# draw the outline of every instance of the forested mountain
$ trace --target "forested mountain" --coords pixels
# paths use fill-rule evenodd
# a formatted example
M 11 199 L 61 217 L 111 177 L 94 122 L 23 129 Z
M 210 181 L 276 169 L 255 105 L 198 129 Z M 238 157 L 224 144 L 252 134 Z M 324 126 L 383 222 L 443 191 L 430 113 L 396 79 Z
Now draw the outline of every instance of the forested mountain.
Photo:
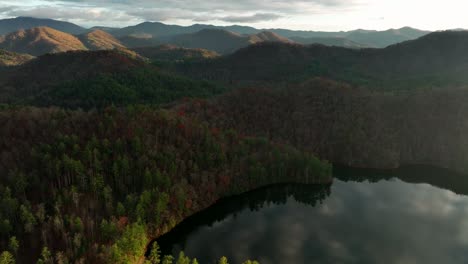
M 0 66 L 14 66 L 23 64 L 33 59 L 34 57 L 30 55 L 26 54 L 20 54 L 3 50 L 0 49 Z
M 64 52 L 71 50 L 86 50 L 86 48 L 78 38 L 72 35 L 47 27 L 37 27 L 29 29 L 16 31 L 0 38 L 0 48 L 15 52 L 30 54 L 36 56 L 48 53 Z
M 307 38 L 299 37 L 292 37 L 291 40 L 297 43 L 305 45 L 317 44 L 321 44 L 327 46 L 333 46 L 349 48 L 357 49 L 364 48 L 369 48 L 369 46 L 355 42 L 343 37 L 311 37 Z
M 446 31 L 432 33 L 415 40 L 393 45 L 383 49 L 362 49 L 356 50 L 337 47 L 328 47 L 320 45 L 305 46 L 293 44 L 271 43 L 262 43 L 244 48 L 231 55 L 216 60 L 178 65 L 177 71 L 198 78 L 237 84 L 256 82 L 284 84 L 288 82 L 305 80 L 311 77 L 325 77 L 340 80 L 375 89 L 413 89 L 423 87 L 436 87 L 466 84 L 468 80 L 463 72 L 467 70 L 467 62 L 468 53 L 465 48 L 468 41 L 468 33 L 463 31 Z
M 156 104 L 167 103 L 185 97 L 204 97 L 222 92 L 224 88 L 204 82 L 196 82 L 185 78 L 162 72 L 157 68 L 140 60 L 134 59 L 123 53 L 116 51 L 98 51 L 92 52 L 84 51 L 45 55 L 33 61 L 20 67 L 6 71 L 0 76 L 0 99 L 1 103 L 30 104 L 44 106 L 54 105 L 75 108 L 87 108 L 100 107 L 112 104 L 118 105 L 139 104 Z
M 195 49 L 183 48 L 173 45 L 161 45 L 154 47 L 147 47 L 137 48 L 131 49 L 135 52 L 153 61 L 170 61 L 168 62 L 191 60 L 196 60 L 211 59 L 216 58 L 220 56 L 219 54 L 213 51 L 202 49 Z
M 120 37 L 117 39 L 127 47 L 130 48 L 151 47 L 158 46 L 162 44 L 162 42 L 157 39 L 155 39 L 145 35 L 130 35 L 128 36 Z
M 17 18 L 5 19 L 0 19 L 0 35 L 3 35 L 17 31 L 29 29 L 37 27 L 48 27 L 64 32 L 71 34 L 78 34 L 85 33 L 86 29 L 76 25 L 72 23 L 50 19 L 45 19 L 29 17 L 15 17 Z
M 290 43 L 292 41 L 271 32 L 262 32 L 252 35 L 243 35 L 225 30 L 215 29 L 206 29 L 192 34 L 182 35 L 172 38 L 169 42 L 185 48 L 201 48 L 215 51 L 222 54 L 230 53 L 252 44 L 264 42 L 271 42 Z
M 384 31 L 362 30 L 357 30 L 348 32 L 345 37 L 350 40 L 358 43 L 362 43 L 369 47 L 382 48 L 398 43 L 410 40 L 416 39 L 430 33 L 429 31 L 424 31 L 407 27 L 397 29 L 391 29 Z
M 168 25 L 158 22 L 145 22 L 140 24 L 112 31 L 112 34 L 118 37 L 123 37 L 132 35 L 137 36 L 146 36 L 152 39 L 165 42 L 173 36 L 191 34 L 208 29 L 214 29 L 230 31 L 242 35 L 254 35 L 265 31 L 274 33 L 285 38 L 314 39 L 318 38 L 322 41 L 321 44 L 326 44 L 328 42 L 339 39 L 346 39 L 349 41 L 358 43 L 364 47 L 370 47 L 381 48 L 407 40 L 412 40 L 422 36 L 431 32 L 406 27 L 398 29 L 390 29 L 385 31 L 365 30 L 358 30 L 334 32 L 307 31 L 280 29 L 257 29 L 252 27 L 240 26 L 218 26 L 198 24 L 186 27 L 174 25 Z
M 90 50 L 109 50 L 119 48 L 125 48 L 125 47 L 120 41 L 115 38 L 110 34 L 104 31 L 100 30 L 94 30 L 92 31 L 78 36 L 78 37 L 86 47 Z

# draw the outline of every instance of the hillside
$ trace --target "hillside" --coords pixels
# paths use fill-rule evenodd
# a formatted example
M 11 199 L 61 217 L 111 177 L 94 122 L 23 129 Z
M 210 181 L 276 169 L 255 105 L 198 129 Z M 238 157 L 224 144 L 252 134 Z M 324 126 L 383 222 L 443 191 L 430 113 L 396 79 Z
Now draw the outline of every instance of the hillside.
M 369 48 L 369 46 L 355 42 L 343 37 L 312 37 L 308 38 L 298 37 L 292 37 L 291 40 L 297 43 L 305 45 L 318 44 L 329 46 L 333 46 L 349 48 L 357 49 L 358 48 Z
M 159 104 L 166 103 L 186 97 L 204 97 L 214 95 L 222 92 L 223 88 L 204 82 L 197 82 L 171 74 L 164 73 L 157 68 L 142 61 L 133 58 L 124 53 L 117 51 L 80 51 L 46 55 L 38 58 L 32 62 L 6 72 L 0 76 L 0 103 L 29 104 L 43 106 L 62 106 L 70 108 L 87 108 L 104 107 L 108 105 L 149 104 Z
M 221 54 L 227 54 L 252 44 L 264 42 L 271 42 L 290 43 L 291 41 L 274 33 L 268 32 L 263 32 L 253 35 L 243 35 L 225 30 L 217 29 L 205 29 L 192 34 L 180 35 L 173 38 L 168 42 L 186 48 L 200 48 L 215 51 Z
M 233 129 L 245 135 L 265 137 L 275 142 L 282 142 L 314 153 L 334 163 L 360 168 L 379 168 L 387 169 L 409 164 L 423 164 L 452 169 L 464 173 L 468 173 L 468 141 L 465 135 L 468 133 L 468 109 L 465 105 L 468 98 L 468 86 L 462 89 L 416 90 L 397 93 L 381 93 L 323 79 L 313 79 L 300 84 L 278 89 L 260 88 L 236 89 L 227 94 L 209 101 L 188 103 L 176 106 L 176 110 L 202 121 L 215 125 L 223 129 Z
M 345 36 L 350 40 L 358 43 L 362 43 L 370 47 L 381 48 L 387 47 L 387 46 L 406 41 L 417 39 L 431 32 L 419 30 L 407 27 L 399 29 L 391 29 L 384 31 L 375 31 L 361 30 L 357 30 L 350 32 Z
M 83 44 L 90 50 L 104 50 L 120 48 L 125 48 L 125 47 L 120 41 L 115 38 L 110 34 L 102 30 L 94 30 L 92 31 L 78 36 L 78 37 Z
M 72 35 L 47 27 L 37 27 L 29 29 L 16 31 L 0 38 L 0 48 L 19 53 L 25 53 L 37 56 L 49 53 L 65 52 L 71 50 L 86 50 L 86 48 L 78 38 Z
M 127 27 L 113 31 L 112 33 L 114 36 L 121 37 L 132 35 L 146 35 L 152 38 L 158 38 L 178 35 L 183 34 L 194 33 L 208 27 L 195 25 L 188 27 L 181 26 L 175 25 L 168 25 L 158 22 L 145 22 L 137 25 Z
M 0 66 L 15 66 L 23 64 L 33 59 L 34 57 L 30 55 L 26 54 L 20 54 L 3 50 L 0 50 Z
M 17 31 L 22 30 L 39 27 L 48 27 L 64 32 L 71 34 L 79 34 L 83 33 L 87 30 L 83 28 L 72 23 L 50 19 L 44 19 L 29 17 L 16 17 L 18 18 L 4 19 L 0 19 L 0 35 L 3 35 Z
M 216 52 L 203 49 L 194 49 L 182 48 L 177 46 L 171 45 L 161 45 L 156 47 L 147 47 L 137 48 L 131 49 L 135 52 L 153 61 L 180 61 L 191 60 L 212 59 L 221 56 Z
M 468 53 L 465 47 L 468 43 L 468 32 L 454 31 L 432 33 L 418 39 L 390 46 L 384 49 L 349 49 L 338 47 L 328 47 L 320 45 L 303 46 L 294 44 L 272 43 L 261 43 L 247 47 L 218 60 L 196 63 L 189 63 L 177 66 L 176 71 L 200 79 L 212 80 L 238 84 L 265 82 L 279 84 L 304 80 L 313 77 L 325 77 L 339 80 L 376 89 L 382 88 L 389 89 L 407 89 L 429 87 L 454 86 L 468 83 L 468 79 L 465 73 L 468 69 Z
M 267 31 L 262 31 L 262 32 L 255 34 L 249 35 L 250 41 L 251 43 L 268 42 L 276 42 L 286 43 L 290 43 L 294 42 L 290 40 L 275 33 Z
M 153 46 L 161 45 L 160 41 L 149 36 L 145 35 L 128 35 L 130 36 L 119 37 L 118 40 L 124 45 L 129 48 L 152 47 Z
M 248 38 L 236 33 L 230 32 L 225 30 L 215 29 L 206 29 L 195 33 L 177 36 L 170 40 L 170 43 L 174 44 L 181 47 L 188 48 L 201 48 L 215 51 L 219 53 L 224 54 L 232 52 L 238 49 L 249 45 L 250 43 Z

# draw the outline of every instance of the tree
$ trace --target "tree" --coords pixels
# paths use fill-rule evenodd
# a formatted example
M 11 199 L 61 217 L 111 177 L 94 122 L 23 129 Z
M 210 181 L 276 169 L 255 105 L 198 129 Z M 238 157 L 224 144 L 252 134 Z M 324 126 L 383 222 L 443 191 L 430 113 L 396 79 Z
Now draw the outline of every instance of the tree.
M 160 254 L 161 252 L 158 244 L 156 243 L 158 242 L 154 242 L 151 247 L 151 250 L 148 259 L 151 264 L 159 264 L 161 260 L 160 259 Z
M 178 260 L 177 260 L 176 264 L 190 264 L 190 258 L 186 257 L 183 251 L 182 250 L 179 254 Z
M 227 259 L 224 255 L 223 257 L 221 257 L 218 263 L 219 264 L 229 264 Z
M 17 255 L 17 253 L 19 246 L 19 242 L 15 236 L 14 236 L 10 238 L 9 243 L 9 250 L 14 253 L 13 254 Z
M 53 264 L 53 258 L 51 253 L 47 247 L 44 247 L 42 250 L 41 255 L 38 261 L 37 260 L 37 264 Z
M 169 255 L 167 255 L 163 257 L 162 264 L 173 264 L 173 260 L 174 260 L 173 256 Z
M 15 264 L 15 260 L 12 254 L 11 253 L 7 251 L 3 251 L 0 256 L 0 264 Z

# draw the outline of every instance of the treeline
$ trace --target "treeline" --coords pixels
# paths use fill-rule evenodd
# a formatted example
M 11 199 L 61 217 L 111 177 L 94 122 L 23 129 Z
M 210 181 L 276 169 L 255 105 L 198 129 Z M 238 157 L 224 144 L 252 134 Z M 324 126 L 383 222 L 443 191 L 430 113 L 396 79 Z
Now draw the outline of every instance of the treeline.
M 303 150 L 315 153 L 320 157 L 336 163 L 355 167 L 388 169 L 407 164 L 422 164 L 451 169 L 463 173 L 468 172 L 468 140 L 466 136 L 468 129 L 466 100 L 468 100 L 468 90 L 460 89 L 382 93 L 324 79 L 313 79 L 298 85 L 274 89 L 255 87 L 235 90 L 211 100 L 192 100 L 176 106 L 177 111 L 183 111 L 189 116 L 224 129 L 234 129 L 242 134 L 267 138 L 274 142 L 282 142 Z
M 79 108 L 87 109 L 96 108 L 102 108 L 110 105 L 123 106 L 135 104 L 142 104 L 155 105 L 172 102 L 184 98 L 204 98 L 219 94 L 227 90 L 218 85 L 203 81 L 195 81 L 179 76 L 158 72 L 151 68 L 138 68 L 125 72 L 106 74 L 101 74 L 95 77 L 62 82 L 59 84 L 49 86 L 39 93 L 35 95 L 25 95 L 20 97 L 25 99 L 20 99 L 14 102 L 23 104 L 41 106 L 57 106 L 76 109 Z
M 0 174 L 4 175 L 0 180 L 0 248 L 7 249 L 4 256 L 11 256 L 21 263 L 34 263 L 38 258 L 40 263 L 136 263 L 144 254 L 149 240 L 168 231 L 185 217 L 207 207 L 221 197 L 242 192 L 262 185 L 283 182 L 326 183 L 331 182 L 331 165 L 316 158 L 311 154 L 283 144 L 276 144 L 264 138 L 245 137 L 234 130 L 225 130 L 188 118 L 183 111 L 177 112 L 153 109 L 141 106 L 133 106 L 123 109 L 113 107 L 91 112 L 65 110 L 53 108 L 8 108 L 0 111 Z
M 176 259 L 171 255 L 166 255 L 163 257 L 161 256 L 161 252 L 157 243 L 153 243 L 151 250 L 151 252 L 143 264 L 197 264 L 199 263 L 196 258 L 192 259 L 186 255 L 182 250 Z M 227 258 L 223 256 L 219 260 L 216 264 L 229 264 Z M 259 264 L 259 261 L 254 261 L 248 260 L 241 264 Z
M 155 66 L 129 57 L 116 51 L 97 51 L 95 52 L 73 52 L 45 55 L 23 65 L 2 70 L 0 76 L 0 103 L 19 105 L 31 105 L 44 107 L 53 106 L 76 109 L 80 108 L 84 109 L 101 108 L 111 105 L 122 106 L 137 104 L 155 105 L 172 102 L 187 97 L 203 98 L 219 94 L 225 91 L 225 87 L 202 81 L 196 81 L 174 74 L 166 72 Z

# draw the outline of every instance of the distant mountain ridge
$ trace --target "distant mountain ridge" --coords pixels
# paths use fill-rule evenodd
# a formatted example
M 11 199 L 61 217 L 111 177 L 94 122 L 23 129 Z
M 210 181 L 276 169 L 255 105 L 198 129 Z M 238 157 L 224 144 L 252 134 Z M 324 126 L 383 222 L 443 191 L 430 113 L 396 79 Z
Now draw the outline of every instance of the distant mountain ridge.
M 97 29 L 111 34 L 129 47 L 139 47 L 151 45 L 157 45 L 170 43 L 169 40 L 177 36 L 192 34 L 208 29 L 215 29 L 224 30 L 243 35 L 254 35 L 265 31 L 274 33 L 284 38 L 291 39 L 300 39 L 299 43 L 314 43 L 328 45 L 332 42 L 332 45 L 348 47 L 370 47 L 381 48 L 404 41 L 415 39 L 429 33 L 429 31 L 420 30 L 408 27 L 397 29 L 391 29 L 383 31 L 369 30 L 357 29 L 359 30 L 332 32 L 297 30 L 279 29 L 258 29 L 253 27 L 236 25 L 228 26 L 218 26 L 202 24 L 196 24 L 189 26 L 170 25 L 159 22 L 145 22 L 135 25 L 122 28 L 101 27 L 97 26 L 90 29 L 86 29 L 72 23 L 49 19 L 43 19 L 28 17 L 18 17 L 16 18 L 0 20 L 0 36 L 23 29 L 46 26 L 60 31 L 74 35 L 81 35 Z
M 298 81 L 313 77 L 323 77 L 346 82 L 354 85 L 371 87 L 377 89 L 410 89 L 414 87 L 443 87 L 457 85 L 468 85 L 468 49 L 468 31 L 446 31 L 432 33 L 417 39 L 393 45 L 383 49 L 350 49 L 339 47 L 329 47 L 321 45 L 306 46 L 287 43 L 261 43 L 244 48 L 228 56 L 209 62 L 189 64 L 177 67 L 177 71 L 195 78 L 242 85 L 254 83 L 283 84 L 293 81 Z
M 356 42 L 363 46 L 368 47 L 382 48 L 394 44 L 404 41 L 415 39 L 431 32 L 408 27 L 404 27 L 399 29 L 391 29 L 383 31 L 371 30 L 361 30 L 361 29 L 349 31 L 329 32 L 280 29 L 257 29 L 252 27 L 232 25 L 234 26 L 220 26 L 197 24 L 190 26 L 169 25 L 158 22 L 145 22 L 140 24 L 111 31 L 115 36 L 120 37 L 131 35 L 146 35 L 152 38 L 159 39 L 165 41 L 169 38 L 179 35 L 188 34 L 192 34 L 207 29 L 217 29 L 229 31 L 243 35 L 248 34 L 248 35 L 257 34 L 266 31 L 274 33 L 286 38 L 341 38 L 347 39 L 350 41 Z
M 66 33 L 73 34 L 81 34 L 87 31 L 86 29 L 75 24 L 67 22 L 57 20 L 49 19 L 45 19 L 29 17 L 16 17 L 18 18 L 4 19 L 0 19 L 0 35 L 4 35 L 10 33 L 20 30 L 24 30 L 37 27 L 49 27 Z
M 190 34 L 179 35 L 168 41 L 170 43 L 187 48 L 201 48 L 211 50 L 223 54 L 231 53 L 239 49 L 256 43 L 265 42 L 271 42 L 292 43 L 293 41 L 271 32 L 262 32 L 252 35 L 245 35 L 221 29 L 204 29 L 198 32 Z

